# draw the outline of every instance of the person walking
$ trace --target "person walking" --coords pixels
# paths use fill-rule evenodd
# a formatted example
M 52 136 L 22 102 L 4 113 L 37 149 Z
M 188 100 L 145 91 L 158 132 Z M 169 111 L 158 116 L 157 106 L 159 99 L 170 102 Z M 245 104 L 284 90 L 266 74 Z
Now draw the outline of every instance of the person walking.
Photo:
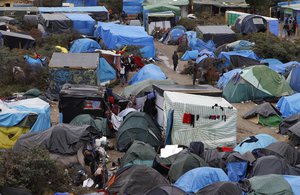
M 174 67 L 174 71 L 176 71 L 178 63 L 178 57 L 179 59 L 177 52 L 178 51 L 174 51 L 172 58 Z

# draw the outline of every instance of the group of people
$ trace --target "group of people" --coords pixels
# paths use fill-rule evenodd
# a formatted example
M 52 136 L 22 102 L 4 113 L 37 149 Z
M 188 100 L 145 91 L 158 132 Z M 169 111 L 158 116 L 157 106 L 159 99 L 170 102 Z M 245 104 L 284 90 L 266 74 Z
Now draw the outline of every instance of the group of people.
M 296 35 L 296 30 L 298 26 L 296 16 L 294 18 L 288 15 L 287 15 L 284 20 L 284 24 L 283 29 L 284 29 L 285 37 L 288 37 L 292 35 Z

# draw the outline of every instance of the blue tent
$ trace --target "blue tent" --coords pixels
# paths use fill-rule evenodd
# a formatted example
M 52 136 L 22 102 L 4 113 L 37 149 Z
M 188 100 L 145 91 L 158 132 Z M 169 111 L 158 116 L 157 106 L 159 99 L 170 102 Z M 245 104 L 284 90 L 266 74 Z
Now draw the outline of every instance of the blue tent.
M 176 181 L 174 185 L 179 188 L 183 190 L 187 193 L 195 193 L 199 191 L 201 189 L 213 183 L 221 181 L 229 181 L 228 177 L 223 170 L 219 168 L 205 167 L 199 167 L 201 168 L 196 168 L 191 170 L 187 172 L 183 175 Z
M 229 81 L 236 75 L 240 73 L 243 70 L 239 69 L 234 69 L 230 71 L 225 73 L 220 77 L 218 81 L 217 86 L 220 89 L 224 89 Z
M 180 37 L 181 37 L 185 34 L 186 30 L 183 26 L 176 26 L 174 27 L 164 35 L 164 39 L 163 37 L 162 42 L 165 44 L 178 44 L 178 41 Z
M 127 14 L 138 14 L 142 13 L 142 8 L 143 10 L 142 5 L 144 0 L 123 0 L 123 11 Z
M 99 65 L 97 69 L 97 83 L 98 85 L 103 82 L 116 79 L 116 70 L 103 58 L 99 58 Z
M 274 143 L 278 141 L 273 137 L 267 134 L 258 134 L 254 136 L 251 136 L 245 139 L 239 144 L 234 148 L 234 151 L 238 152 L 241 154 L 243 154 L 247 152 L 251 152 L 255 149 L 260 148 L 264 148 L 268 146 L 273 143 Z
M 199 51 L 197 50 L 193 50 L 191 51 L 186 51 L 181 58 L 182 61 L 196 60 L 197 56 L 198 58 Z
M 299 114 L 300 112 L 300 93 L 295 94 L 290 96 L 285 96 L 281 97 L 277 103 L 277 107 L 281 113 L 282 115 L 282 117 L 288 117 L 295 114 Z
M 91 17 L 87 14 L 77 14 L 79 13 L 74 14 L 68 13 L 70 14 L 65 14 L 71 21 L 72 19 L 73 30 L 81 34 L 92 36 L 94 32 L 94 26 L 96 25 L 96 21 Z
M 276 72 L 282 74 L 284 74 L 286 72 L 285 67 L 284 67 L 282 62 L 281 61 L 277 59 L 269 58 L 270 59 L 265 59 L 261 60 L 261 63 L 267 64 L 269 67 L 270 68 Z
M 194 48 L 193 47 L 196 43 L 197 39 L 197 35 L 196 31 L 188 31 L 186 32 L 185 33 L 188 41 L 188 45 L 190 48 Z
M 104 42 L 105 45 L 110 49 L 120 49 L 124 46 L 132 45 L 133 46 L 139 46 L 143 57 L 147 58 L 151 58 L 155 57 L 155 50 L 153 37 L 148 35 L 146 32 L 143 27 L 137 26 L 129 26 L 116 24 L 112 23 L 108 23 L 98 22 L 98 26 L 95 31 L 94 35 L 101 38 Z
M 288 78 L 289 79 L 287 79 L 292 89 L 297 92 L 300 92 L 300 63 L 297 63 L 299 64 L 293 66 Z
M 100 45 L 94 40 L 87 38 L 81 38 L 83 39 L 78 39 L 73 42 L 72 44 L 69 52 L 72 53 L 91 53 L 95 52 L 96 49 L 101 49 Z
M 0 113 L 0 126 L 9 127 L 15 126 L 16 125 L 20 123 L 23 119 L 29 115 L 33 114 L 37 114 L 38 116 L 33 126 L 31 127 L 30 132 L 34 132 L 43 131 L 51 127 L 50 111 L 50 105 L 46 102 L 42 100 L 39 98 L 33 98 L 29 99 L 21 100 L 20 101 L 9 103 L 5 103 L 0 101 L 0 106 L 2 110 Z
M 250 58 L 256 60 L 260 60 L 260 58 L 251 50 L 241 50 L 239 51 L 222 52 L 221 52 L 218 57 L 220 59 L 225 58 L 226 61 L 225 62 L 223 65 L 224 67 L 228 67 L 230 64 L 230 56 L 234 55 Z
M 237 182 L 238 182 L 246 177 L 247 171 L 248 162 L 244 162 L 246 161 L 242 162 L 231 162 L 227 163 L 226 167 L 227 169 L 227 173 L 230 180 L 230 181 Z
M 157 66 L 153 64 L 147 64 L 142 68 L 133 76 L 129 82 L 130 86 L 131 84 L 135 84 L 142 81 L 150 79 L 155 80 L 165 80 L 166 78 L 166 76 L 162 70 Z
M 283 177 L 290 185 L 294 194 L 295 195 L 299 194 L 300 192 L 300 176 L 284 175 Z
M 79 6 L 97 6 L 97 0 L 66 0 L 67 3 L 71 3 L 75 5 L 74 6 L 78 7 Z

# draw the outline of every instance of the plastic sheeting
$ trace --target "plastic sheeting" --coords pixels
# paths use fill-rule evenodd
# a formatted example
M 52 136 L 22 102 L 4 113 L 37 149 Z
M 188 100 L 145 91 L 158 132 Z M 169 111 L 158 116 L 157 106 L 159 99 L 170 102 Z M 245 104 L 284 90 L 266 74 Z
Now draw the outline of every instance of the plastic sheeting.
M 75 5 L 74 6 L 78 7 L 79 6 L 97 6 L 97 0 L 66 0 L 67 3 L 71 3 Z
M 20 122 L 28 115 L 34 113 L 38 115 L 38 116 L 34 124 L 30 130 L 30 132 L 36 132 L 45 130 L 51 127 L 50 112 L 50 105 L 46 102 L 42 100 L 39 98 L 33 98 L 31 99 L 22 100 L 18 101 L 9 103 L 5 103 L 0 101 L 0 107 L 2 110 L 0 113 L 0 126 L 9 127 L 15 126 L 16 125 Z
M 300 176 L 284 175 L 283 177 L 290 185 L 294 194 L 295 195 L 299 194 L 300 190 Z
M 103 58 L 99 58 L 99 65 L 97 69 L 97 83 L 99 84 L 107 81 L 116 79 L 116 70 Z
M 155 50 L 153 37 L 148 35 L 144 29 L 143 27 L 135 26 L 128 26 L 111 23 L 108 23 L 98 22 L 98 26 L 95 31 L 94 35 L 101 38 L 104 42 L 105 45 L 110 49 L 119 49 L 124 46 L 128 45 L 137 46 L 141 46 L 140 50 L 142 54 L 142 56 L 147 58 L 151 58 L 155 57 Z
M 288 78 L 288 81 L 292 89 L 297 92 L 300 92 L 300 75 L 299 77 L 300 73 L 300 63 L 296 64 L 298 65 L 293 66 L 293 67 Z
M 225 67 L 228 67 L 230 64 L 230 56 L 235 55 L 241 56 L 257 60 L 261 60 L 260 59 L 253 51 L 249 50 L 243 50 L 239 51 L 235 51 L 225 52 L 221 52 L 219 56 L 218 57 L 219 59 L 224 58 L 225 58 L 226 62 L 222 65 Z
M 247 168 L 248 162 L 230 162 L 226 164 L 227 170 L 227 174 L 230 180 L 230 181 L 237 182 L 245 178 L 245 177 L 247 173 Z
M 101 49 L 100 45 L 94 40 L 87 38 L 81 38 L 83 39 L 78 39 L 73 42 L 72 44 L 69 52 L 72 53 L 91 53 L 95 52 L 96 49 Z
M 54 12 L 61 13 L 73 13 L 92 12 L 104 12 L 108 13 L 108 10 L 103 6 L 85 6 L 83 7 L 39 7 L 38 9 L 40 13 L 56 13 Z
M 221 181 L 229 181 L 228 177 L 223 170 L 219 168 L 205 167 L 201 167 L 199 168 L 193 169 L 189 171 L 183 175 L 178 179 L 174 185 L 188 193 L 195 193 L 199 191 L 201 189 L 213 183 Z
M 139 14 L 141 13 L 143 8 L 142 7 L 143 1 L 145 0 L 123 0 L 123 11 L 127 14 Z
M 198 58 L 199 51 L 197 50 L 193 50 L 191 51 L 186 51 L 181 58 L 182 61 L 196 60 L 197 56 Z
M 300 103 L 299 101 L 300 97 L 300 93 L 295 94 L 290 96 L 284 96 L 280 98 L 276 105 L 279 110 L 284 118 L 296 114 L 300 113 Z
M 245 141 L 250 139 L 248 138 L 244 139 L 241 143 L 234 148 L 234 151 L 238 152 L 242 154 L 253 151 L 255 149 L 260 148 L 264 148 L 268 146 L 273 143 L 277 142 L 277 140 L 273 137 L 267 134 L 258 134 L 254 136 L 258 139 L 258 141 L 250 142 Z
M 77 14 L 73 14 L 69 13 L 71 14 L 64 14 L 71 20 L 72 20 L 73 31 L 75 31 L 81 34 L 92 36 L 94 32 L 94 28 L 96 24 L 96 21 L 91 17 L 87 14 L 81 14 L 75 13 Z
M 166 76 L 162 70 L 157 66 L 153 64 L 147 64 L 134 75 L 129 82 L 130 85 L 138 83 L 142 81 L 149 80 L 147 79 L 160 80 L 165 80 L 166 78 Z
M 243 70 L 239 69 L 234 69 L 230 71 L 225 73 L 220 77 L 218 81 L 217 86 L 220 89 L 224 89 L 229 81 L 236 75 L 240 73 Z

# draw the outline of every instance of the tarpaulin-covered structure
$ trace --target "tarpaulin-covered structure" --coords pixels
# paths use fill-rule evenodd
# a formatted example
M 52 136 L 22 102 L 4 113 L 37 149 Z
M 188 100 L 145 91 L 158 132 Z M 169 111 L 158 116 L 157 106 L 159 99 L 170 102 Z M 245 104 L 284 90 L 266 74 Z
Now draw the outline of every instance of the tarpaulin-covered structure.
M 152 64 L 147 64 L 134 75 L 129 82 L 130 86 L 132 84 L 140 83 L 138 82 L 144 81 L 149 79 L 156 80 L 164 80 L 167 78 L 163 71 L 162 72 L 161 68 L 156 65 Z
M 291 116 L 300 112 L 300 103 L 299 101 L 300 97 L 300 93 L 296 93 L 296 94 L 289 96 L 284 96 L 280 98 L 276 105 L 280 112 L 281 112 L 282 116 L 283 117 L 287 117 Z
M 234 76 L 238 74 L 243 70 L 240 69 L 234 69 L 232 70 L 227 72 L 222 75 L 219 79 L 217 83 L 217 87 L 220 89 L 226 88 L 225 87 L 227 84 L 233 77 Z
M 184 35 L 186 31 L 185 27 L 184 27 L 180 25 L 179 25 L 177 26 L 176 26 L 171 29 L 167 32 L 165 33 L 161 41 L 165 44 L 177 44 L 179 43 L 179 39 Z
M 196 60 L 196 59 L 198 56 L 199 55 L 199 51 L 197 50 L 193 50 L 191 51 L 187 51 L 182 55 L 181 60 L 183 61 Z
M 98 3 L 97 0 L 66 0 L 66 3 L 71 3 L 75 6 L 77 7 L 80 6 L 78 7 L 83 6 L 97 6 Z
M 293 65 L 287 80 L 288 80 L 289 83 L 292 89 L 297 92 L 300 92 L 300 75 L 299 77 L 300 73 L 300 63 L 296 63 L 298 64 Z
M 235 25 L 235 29 L 236 29 L 238 33 L 247 34 L 252 33 L 265 32 L 268 28 L 268 24 L 267 20 L 263 17 L 258 15 L 244 15 L 246 16 L 241 16 L 236 20 Z
M 266 62 L 268 63 L 270 68 L 275 71 L 281 74 L 284 74 L 290 72 L 294 65 L 295 66 L 300 65 L 300 63 L 296 61 L 292 61 L 287 63 L 279 63 L 281 62 L 273 59 L 272 60 L 268 59 L 264 59 L 263 61 L 262 59 L 262 62 Z
M 94 40 L 87 38 L 81 38 L 83 39 L 78 39 L 72 42 L 69 53 L 91 53 L 95 52 L 96 49 L 101 49 L 100 45 Z
M 43 26 L 45 31 L 49 33 L 70 33 L 72 30 L 72 21 L 62 13 L 53 13 L 51 14 L 41 14 L 40 16 L 39 23 Z
M 96 24 L 96 21 L 91 17 L 87 14 L 83 14 L 75 13 L 77 14 L 68 13 L 66 14 L 65 14 L 72 22 L 72 27 L 73 31 L 80 33 L 80 34 L 92 36 L 94 32 L 94 28 Z
M 141 14 L 143 9 L 142 3 L 143 5 L 144 0 L 123 0 L 123 11 L 127 14 Z
M 0 42 L 4 42 L 3 43 L 3 45 L 10 48 L 11 49 L 16 48 L 29 49 L 35 46 L 35 39 L 29 35 L 27 35 L 19 33 L 4 31 L 0 30 Z M 2 41 L 1 40 L 2 38 Z M 1 43 L 0 44 L 1 46 Z
M 99 65 L 97 69 L 97 84 L 100 85 L 101 83 L 116 79 L 116 71 L 106 60 L 106 59 L 101 57 L 100 59 L 99 57 Z
M 95 31 L 94 35 L 102 39 L 107 48 L 112 49 L 120 49 L 125 46 L 137 46 L 139 47 L 143 57 L 147 58 L 151 58 L 155 57 L 155 50 L 153 37 L 148 35 L 144 29 L 143 27 L 135 26 L 128 26 L 111 23 L 108 23 L 98 22 L 98 26 Z
M 242 50 L 240 51 L 235 51 L 225 52 L 221 52 L 218 57 L 220 59 L 224 58 L 226 60 L 224 64 L 223 65 L 224 67 L 228 67 L 230 64 L 230 57 L 233 56 L 240 56 L 253 59 L 256 60 L 260 60 L 260 58 L 251 50 Z

